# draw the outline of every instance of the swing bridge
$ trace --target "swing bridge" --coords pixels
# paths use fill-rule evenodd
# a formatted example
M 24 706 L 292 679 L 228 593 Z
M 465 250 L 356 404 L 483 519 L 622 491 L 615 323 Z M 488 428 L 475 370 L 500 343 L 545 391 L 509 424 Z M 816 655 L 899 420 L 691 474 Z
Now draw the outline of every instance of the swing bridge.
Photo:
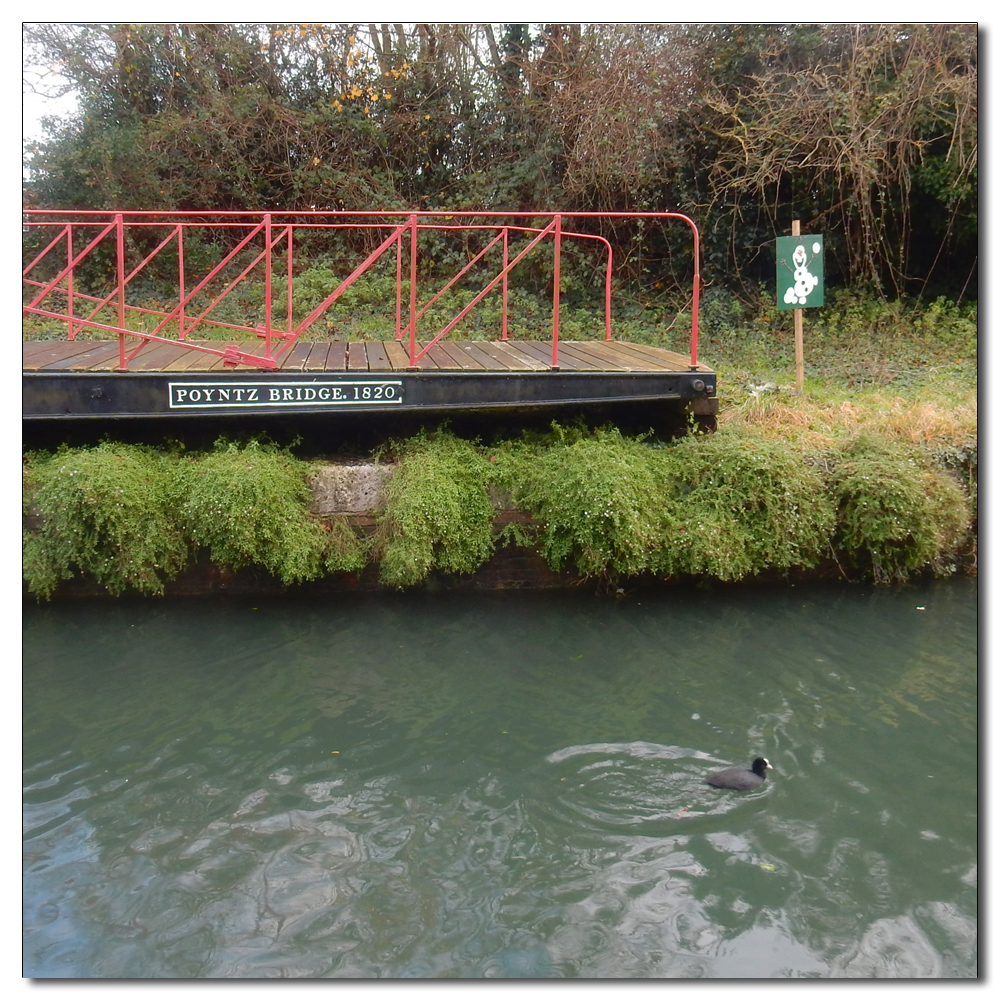
M 664 407 L 714 423 L 717 405 L 715 372 L 698 360 L 699 234 L 693 220 L 679 213 L 319 212 L 121 212 L 25 210 L 22 219 L 26 250 L 23 271 L 23 315 L 40 334 L 23 341 L 23 417 L 27 420 L 276 416 L 380 411 L 445 412 L 663 402 Z M 611 242 L 594 229 L 640 223 L 677 233 L 681 253 L 691 255 L 690 330 L 679 352 L 616 338 L 616 263 Z M 603 308 L 586 340 L 561 337 L 561 271 L 568 246 L 587 247 L 603 273 Z M 519 264 L 539 260 L 551 274 L 551 312 L 527 338 L 511 292 Z M 378 277 L 380 330 L 362 339 L 336 337 L 339 300 L 366 277 Z M 295 278 L 317 261 L 344 260 L 348 245 L 358 263 L 336 283 L 302 305 Z M 432 281 L 421 273 L 422 254 L 432 258 L 448 236 L 462 240 L 463 262 L 447 280 Z M 494 331 L 469 338 L 467 317 L 489 296 Z M 442 298 L 461 289 L 463 306 L 442 322 Z M 170 297 L 163 301 L 164 274 L 169 275 Z

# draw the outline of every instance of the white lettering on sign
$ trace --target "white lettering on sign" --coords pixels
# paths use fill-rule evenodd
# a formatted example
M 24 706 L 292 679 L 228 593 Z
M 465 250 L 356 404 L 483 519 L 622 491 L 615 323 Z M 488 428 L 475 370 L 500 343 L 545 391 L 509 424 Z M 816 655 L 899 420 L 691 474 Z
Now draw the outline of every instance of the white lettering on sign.
M 233 409 L 252 407 L 276 408 L 302 406 L 316 406 L 397 405 L 403 403 L 403 383 L 401 379 L 387 380 L 341 380 L 232 382 L 172 382 L 168 383 L 169 403 L 170 409 Z

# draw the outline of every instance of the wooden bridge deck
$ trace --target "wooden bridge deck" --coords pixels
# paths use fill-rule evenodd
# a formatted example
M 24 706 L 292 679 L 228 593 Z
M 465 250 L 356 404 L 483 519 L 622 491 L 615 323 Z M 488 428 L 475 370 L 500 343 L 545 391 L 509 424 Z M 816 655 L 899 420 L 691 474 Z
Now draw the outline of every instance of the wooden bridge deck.
M 24 419 L 50 419 L 264 415 L 326 413 L 396 409 L 413 411 L 470 410 L 498 407 L 534 407 L 663 401 L 678 413 L 715 414 L 716 373 L 702 363 L 692 370 L 687 357 L 669 350 L 618 341 L 559 342 L 559 369 L 552 369 L 552 342 L 528 340 L 439 342 L 411 369 L 404 341 L 298 342 L 280 359 L 278 368 L 226 367 L 222 355 L 151 341 L 120 371 L 118 341 L 96 341 L 84 338 L 73 341 L 40 341 L 23 343 L 22 403 Z M 262 341 L 234 344 L 239 351 L 263 355 Z M 224 351 L 227 343 L 213 340 L 211 347 Z
M 418 371 L 551 371 L 552 348 L 550 342 L 517 340 L 500 341 L 439 342 L 417 364 Z M 408 370 L 409 360 L 405 342 L 393 341 L 296 343 L 281 359 L 277 371 L 294 372 L 400 372 Z M 681 354 L 657 347 L 602 340 L 581 342 L 559 342 L 559 370 L 586 372 L 688 372 L 690 360 Z M 23 371 L 110 372 L 118 370 L 119 341 L 96 341 L 84 338 L 73 341 L 39 341 L 23 343 Z M 220 356 L 151 341 L 129 364 L 129 372 L 178 372 L 227 371 Z M 263 354 L 262 340 L 233 344 L 240 351 Z M 223 350 L 228 344 L 218 341 L 196 341 L 197 344 Z M 272 351 L 280 347 L 280 341 L 272 342 Z M 699 364 L 699 372 L 712 371 Z M 243 372 L 256 370 L 241 366 Z

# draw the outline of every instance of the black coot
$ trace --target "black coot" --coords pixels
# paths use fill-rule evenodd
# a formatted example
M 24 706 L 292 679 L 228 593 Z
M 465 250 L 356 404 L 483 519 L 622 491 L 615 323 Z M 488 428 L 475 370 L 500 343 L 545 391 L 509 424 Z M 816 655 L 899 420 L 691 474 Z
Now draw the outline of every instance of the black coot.
M 750 769 L 735 767 L 726 768 L 707 777 L 703 782 L 714 787 L 741 790 L 747 790 L 758 787 L 765 781 L 766 770 L 773 768 L 765 758 L 758 757 L 754 760 Z

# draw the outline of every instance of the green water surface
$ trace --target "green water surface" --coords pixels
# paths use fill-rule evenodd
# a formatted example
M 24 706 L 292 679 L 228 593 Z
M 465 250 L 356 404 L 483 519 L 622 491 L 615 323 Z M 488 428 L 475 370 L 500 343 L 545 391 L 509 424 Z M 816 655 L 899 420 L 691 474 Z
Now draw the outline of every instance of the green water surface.
M 324 600 L 100 602 L 26 607 L 24 621 L 24 975 L 32 977 L 629 977 L 975 977 L 977 973 L 977 588 L 974 580 L 951 580 L 897 590 L 824 586 L 632 593 L 618 600 L 575 594 L 341 596 Z M 774 765 L 763 788 L 749 793 L 718 791 L 701 783 L 706 773 L 762 754 Z

